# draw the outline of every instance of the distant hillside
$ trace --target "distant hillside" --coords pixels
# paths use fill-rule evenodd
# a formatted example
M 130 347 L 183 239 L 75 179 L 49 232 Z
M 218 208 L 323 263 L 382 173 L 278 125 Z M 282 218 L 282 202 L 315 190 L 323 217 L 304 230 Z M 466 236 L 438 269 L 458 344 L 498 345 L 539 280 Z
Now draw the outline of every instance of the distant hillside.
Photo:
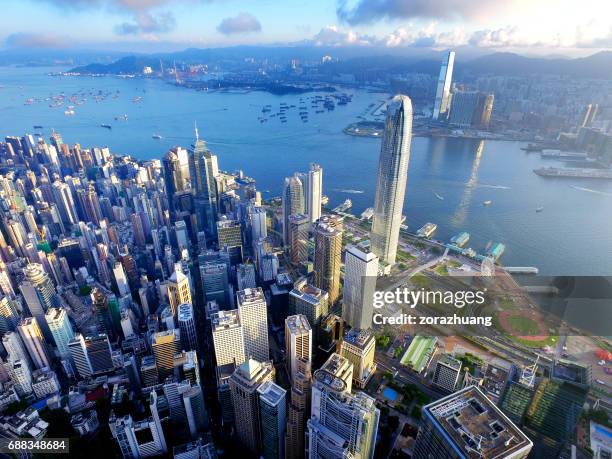
M 224 68 L 229 69 L 242 66 L 244 57 L 266 58 L 271 62 L 286 63 L 292 58 L 316 60 L 328 52 L 336 56 L 342 56 L 339 60 L 321 67 L 321 71 L 328 74 L 339 73 L 359 74 L 365 72 L 379 72 L 393 74 L 412 72 L 426 73 L 434 75 L 438 73 L 443 53 L 430 53 L 418 56 L 412 55 L 357 55 L 358 51 L 364 53 L 363 49 L 327 49 L 316 47 L 273 47 L 242 46 L 230 48 L 190 49 L 174 53 L 165 53 L 124 57 L 110 64 L 97 63 L 74 68 L 73 72 L 105 74 L 127 74 L 140 73 L 146 65 L 158 71 L 161 59 L 166 67 L 176 62 L 181 63 L 223 64 Z M 584 58 L 542 58 L 526 57 L 511 53 L 495 53 L 464 61 L 458 54 L 455 67 L 457 77 L 481 75 L 489 75 L 524 76 L 542 74 L 553 74 L 578 78 L 612 78 L 612 51 L 603 51 Z

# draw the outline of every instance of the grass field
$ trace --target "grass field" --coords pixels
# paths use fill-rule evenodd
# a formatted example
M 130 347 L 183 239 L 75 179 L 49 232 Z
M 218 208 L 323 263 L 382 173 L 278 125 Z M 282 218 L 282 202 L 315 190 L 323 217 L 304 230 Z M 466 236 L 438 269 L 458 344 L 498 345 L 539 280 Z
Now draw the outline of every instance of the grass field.
M 531 318 L 519 315 L 509 316 L 507 319 L 511 328 L 511 333 L 519 335 L 537 335 L 540 329 L 539 325 L 533 320 Z

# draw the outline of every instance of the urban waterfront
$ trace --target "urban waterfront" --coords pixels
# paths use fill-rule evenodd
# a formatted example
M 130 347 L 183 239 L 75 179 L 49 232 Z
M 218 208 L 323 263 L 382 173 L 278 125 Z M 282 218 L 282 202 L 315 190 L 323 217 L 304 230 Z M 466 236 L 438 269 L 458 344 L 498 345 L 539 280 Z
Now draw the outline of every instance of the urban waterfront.
M 276 96 L 263 92 L 198 92 L 151 79 L 124 79 L 113 77 L 54 77 L 46 75 L 57 68 L 4 68 L 0 76 L 0 130 L 1 136 L 41 132 L 47 140 L 54 127 L 69 144 L 78 142 L 87 147 L 108 145 L 115 154 L 129 154 L 138 159 L 160 158 L 174 145 L 189 146 L 193 141 L 194 121 L 198 124 L 200 135 L 219 157 L 220 168 L 231 171 L 240 168 L 255 179 L 265 198 L 280 195 L 283 178 L 298 170 L 306 170 L 311 162 L 320 163 L 324 170 L 324 189 L 332 208 L 348 198 L 353 202 L 352 212 L 358 216 L 364 209 L 373 205 L 379 143 L 377 139 L 347 136 L 341 130 L 389 95 L 361 90 L 345 90 L 354 95 L 352 102 L 333 111 L 311 115 L 308 123 L 303 123 L 296 113 L 290 113 L 286 125 L 273 118 L 262 124 L 258 118 L 264 105 L 295 104 L 312 94 Z M 419 138 L 413 140 L 404 210 L 410 230 L 415 231 L 428 221 L 439 225 L 435 238 L 445 241 L 462 230 L 471 233 L 470 246 L 481 253 L 489 241 L 499 241 L 507 246 L 501 261 L 507 265 L 537 266 L 544 275 L 609 275 L 608 253 L 612 252 L 612 234 L 609 229 L 612 206 L 612 182 L 607 181 L 542 178 L 531 172 L 535 168 L 560 163 L 541 159 L 539 154 L 522 152 L 523 143 L 449 138 Z M 80 91 L 109 94 L 97 103 L 90 97 L 83 105 L 75 106 L 75 116 L 64 116 L 65 107 L 50 108 L 44 98 L 64 92 L 67 96 Z M 26 106 L 28 98 L 42 98 Z M 128 120 L 114 120 L 124 114 L 128 115 Z M 33 125 L 43 126 L 43 130 L 35 131 Z M 109 130 L 100 126 L 107 123 L 113 127 Z M 163 139 L 152 139 L 158 133 Z M 492 205 L 482 205 L 489 199 Z M 143 99 L 134 103 L 135 96 Z

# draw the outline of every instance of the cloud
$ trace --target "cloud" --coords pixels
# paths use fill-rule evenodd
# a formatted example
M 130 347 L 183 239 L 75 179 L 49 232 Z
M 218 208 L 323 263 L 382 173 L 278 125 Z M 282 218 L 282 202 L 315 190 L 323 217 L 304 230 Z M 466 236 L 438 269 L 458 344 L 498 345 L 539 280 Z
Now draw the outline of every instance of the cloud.
M 478 17 L 484 17 L 487 13 L 494 12 L 499 13 L 501 9 L 506 9 L 518 0 L 388 0 L 358 0 L 354 6 L 350 7 L 346 0 L 339 0 L 336 12 L 339 19 L 344 22 L 352 24 L 372 23 L 384 19 L 409 19 L 413 18 L 430 19 L 466 19 Z
M 37 48 L 61 48 L 66 47 L 69 43 L 69 38 L 53 34 L 33 33 L 14 33 L 5 38 L 5 47 L 14 49 Z
M 366 35 L 358 34 L 357 32 L 349 30 L 343 30 L 335 25 L 328 25 L 320 30 L 312 39 L 312 43 L 316 46 L 340 46 L 355 45 L 366 46 L 374 44 L 374 38 Z
M 258 19 L 250 13 L 242 12 L 235 16 L 223 19 L 217 28 L 217 31 L 223 34 L 227 35 L 254 32 L 260 32 L 262 28 Z
M 133 22 L 125 22 L 120 24 L 115 27 L 115 32 L 120 35 L 152 34 L 159 33 L 165 33 L 173 30 L 176 26 L 176 20 L 171 12 L 165 12 L 155 16 L 150 13 L 143 12 L 135 15 Z

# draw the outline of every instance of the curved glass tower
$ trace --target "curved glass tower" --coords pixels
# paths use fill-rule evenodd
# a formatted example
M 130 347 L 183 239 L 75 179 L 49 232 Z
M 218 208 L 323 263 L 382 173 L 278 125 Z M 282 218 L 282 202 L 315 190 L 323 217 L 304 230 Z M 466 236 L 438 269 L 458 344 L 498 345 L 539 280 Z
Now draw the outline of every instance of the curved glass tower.
M 390 264 L 395 263 L 406 186 L 412 131 L 412 105 L 409 97 L 402 95 L 396 95 L 387 107 L 387 113 L 379 160 L 374 211 L 371 238 L 371 250 L 384 262 Z

